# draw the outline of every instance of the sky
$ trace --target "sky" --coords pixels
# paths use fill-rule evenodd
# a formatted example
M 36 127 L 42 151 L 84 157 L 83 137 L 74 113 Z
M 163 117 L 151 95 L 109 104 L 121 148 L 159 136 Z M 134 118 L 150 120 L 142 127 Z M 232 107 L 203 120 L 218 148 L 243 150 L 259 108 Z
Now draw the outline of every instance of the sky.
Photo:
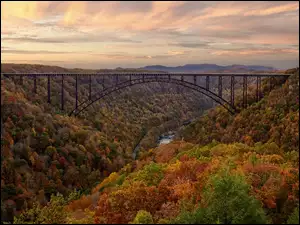
M 86 68 L 95 69 L 120 67 L 125 68 L 135 68 L 151 65 L 180 66 L 178 65 L 209 63 L 221 65 L 229 65 L 236 64 L 272 66 L 276 68 L 285 69 L 299 66 L 299 1 L 293 1 L 202 1 L 131 1 L 123 2 L 101 1 L 97 2 L 31 1 L 16 2 L 10 1 L 1 1 L 1 63 L 22 63 L 54 65 L 72 68 Z

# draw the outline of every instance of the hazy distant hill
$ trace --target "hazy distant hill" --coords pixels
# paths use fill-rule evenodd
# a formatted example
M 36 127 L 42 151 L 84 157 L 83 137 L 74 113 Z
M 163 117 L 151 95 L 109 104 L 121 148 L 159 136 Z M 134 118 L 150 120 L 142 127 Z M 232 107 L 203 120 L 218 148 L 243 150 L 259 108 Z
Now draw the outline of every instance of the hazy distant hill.
M 221 66 L 214 64 L 187 64 L 183 66 L 172 67 L 168 67 L 160 65 L 159 65 L 146 66 L 139 69 L 152 70 L 158 70 L 168 72 L 200 72 L 198 73 L 205 72 L 255 72 L 261 71 L 268 72 L 276 71 L 276 69 L 272 67 L 261 66 L 257 65 L 252 65 L 248 66 L 244 65 L 237 65 Z
M 15 64 L 9 63 L 7 64 L 1 64 L 1 72 L 36 72 L 54 72 L 87 73 L 110 72 L 148 72 L 152 71 L 167 72 L 191 72 L 191 73 L 195 72 L 199 73 L 212 72 L 210 73 L 219 72 L 227 73 L 232 72 L 240 73 L 247 72 L 274 72 L 279 70 L 272 67 L 270 67 L 255 65 L 245 66 L 247 65 L 237 65 L 221 66 L 214 64 L 187 64 L 183 66 L 171 67 L 164 66 L 160 65 L 152 65 L 139 68 L 121 68 L 119 67 L 115 69 L 100 69 L 96 70 L 90 69 L 82 69 L 76 68 L 72 69 L 55 66 L 40 65 L 36 64 L 37 65 L 31 64 Z
M 5 63 L 1 63 L 1 72 L 12 73 L 27 73 L 31 72 L 42 73 L 101 73 L 106 72 L 104 73 L 117 72 L 152 72 L 141 69 L 129 68 L 121 68 L 119 67 L 115 69 L 93 69 L 69 68 L 65 68 L 57 66 L 44 65 L 40 64 L 23 64 Z M 164 71 L 159 71 L 162 72 Z

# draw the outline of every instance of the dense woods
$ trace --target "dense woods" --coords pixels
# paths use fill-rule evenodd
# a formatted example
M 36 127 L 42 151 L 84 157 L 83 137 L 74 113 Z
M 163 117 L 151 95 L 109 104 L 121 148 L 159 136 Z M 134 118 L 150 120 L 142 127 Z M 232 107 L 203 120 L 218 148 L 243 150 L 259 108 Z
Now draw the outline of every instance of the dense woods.
M 162 133 L 179 125 L 181 121 L 194 117 L 201 114 L 200 107 L 206 108 L 211 107 L 211 101 L 192 92 L 183 92 L 176 86 L 171 86 L 169 91 L 164 90 L 162 85 L 156 84 L 128 88 L 122 92 L 113 94 L 98 102 L 82 116 L 78 118 L 66 116 L 75 103 L 74 88 L 75 79 L 65 80 L 65 87 L 66 111 L 60 111 L 60 104 L 60 79 L 51 78 L 51 104 L 47 104 L 47 80 L 43 78 L 38 78 L 38 95 L 32 94 L 33 80 L 25 78 L 20 86 L 18 77 L 14 79 L 8 79 L 2 76 L 1 85 L 1 119 L 3 129 L 1 159 L 1 197 L 3 218 L 12 220 L 13 216 L 18 214 L 27 207 L 31 208 L 34 202 L 44 205 L 50 200 L 51 194 L 59 193 L 66 197 L 74 189 L 88 194 L 91 188 L 112 172 L 117 171 L 132 160 L 132 151 L 143 135 L 140 145 L 141 150 L 156 146 L 158 137 Z M 86 70 L 72 70 L 56 67 L 33 65 L 3 64 L 2 72 L 94 72 Z M 88 96 L 88 87 L 82 79 L 79 88 L 79 102 Z M 95 88 L 102 88 L 101 84 L 94 83 Z M 108 77 L 107 84 L 113 81 Z
M 95 105 L 96 110 L 77 118 L 55 113 L 59 106 L 52 108 L 41 100 L 46 99 L 45 90 L 38 96 L 26 93 L 26 86 L 29 91 L 30 83 L 26 84 L 24 89 L 11 80 L 2 80 L 1 116 L 4 131 L 2 139 L 1 164 L 1 218 L 16 223 L 108 223 L 158 224 L 179 223 L 187 224 L 205 223 L 248 224 L 277 223 L 288 224 L 299 223 L 299 69 L 285 71 L 292 74 L 286 81 L 278 80 L 275 88 L 269 93 L 264 83 L 264 96 L 258 103 L 254 103 L 255 92 L 250 89 L 249 108 L 245 109 L 233 116 L 221 107 L 210 109 L 200 116 L 199 109 L 203 104 L 205 110 L 211 106 L 209 100 L 194 98 L 195 93 L 187 91 L 183 94 L 177 90 L 167 93 L 158 86 L 144 87 L 143 92 L 138 92 L 133 88 Z M 174 122 L 197 116 L 200 118 L 180 130 L 176 141 L 156 147 L 157 135 L 179 125 Z M 131 153 L 145 128 L 148 134 L 141 144 L 143 152 L 137 160 L 132 160 Z M 74 100 L 70 93 L 69 105 Z M 199 108 L 191 107 L 197 103 Z M 82 92 L 87 91 L 83 85 Z

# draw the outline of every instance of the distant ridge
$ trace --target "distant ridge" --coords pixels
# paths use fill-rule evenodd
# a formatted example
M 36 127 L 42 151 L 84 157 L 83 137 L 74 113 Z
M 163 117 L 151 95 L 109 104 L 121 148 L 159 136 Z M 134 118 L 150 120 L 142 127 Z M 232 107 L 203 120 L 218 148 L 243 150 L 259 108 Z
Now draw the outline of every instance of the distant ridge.
M 214 64 L 187 64 L 183 66 L 170 67 L 159 65 L 154 65 L 146 66 L 139 69 L 152 70 L 156 70 L 168 72 L 219 72 L 257 72 L 259 71 L 270 72 L 279 70 L 272 67 L 271 67 L 256 65 L 237 65 L 237 64 L 226 66 L 222 66 Z

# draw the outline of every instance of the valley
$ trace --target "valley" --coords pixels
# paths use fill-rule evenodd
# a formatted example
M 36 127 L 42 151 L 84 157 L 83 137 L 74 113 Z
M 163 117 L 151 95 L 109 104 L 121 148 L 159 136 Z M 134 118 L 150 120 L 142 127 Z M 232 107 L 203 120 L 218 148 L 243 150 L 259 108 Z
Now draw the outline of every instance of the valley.
M 1 224 L 299 224 L 299 2 L 293 1 L 1 1 Z
M 39 95 L 33 95 L 29 93 L 33 80 L 24 80 L 22 86 L 15 80 L 2 78 L 1 118 L 3 122 L 2 137 L 1 166 L 2 175 L 1 184 L 1 214 L 5 221 L 20 223 L 30 222 L 51 223 L 147 223 L 143 220 L 153 223 L 216 223 L 214 212 L 222 216 L 223 211 L 211 199 L 222 199 L 223 192 L 230 192 L 230 187 L 222 186 L 222 182 L 241 186 L 235 193 L 254 208 L 247 212 L 251 217 L 239 217 L 239 222 L 258 223 L 285 223 L 296 213 L 299 197 L 297 193 L 299 186 L 297 163 L 299 159 L 299 132 L 298 128 L 299 118 L 299 69 L 292 69 L 284 72 L 292 75 L 286 80 L 278 80 L 271 93 L 267 82 L 262 83 L 263 98 L 255 103 L 255 89 L 249 87 L 249 107 L 234 115 L 214 103 L 209 99 L 188 89 L 178 88 L 172 84 L 164 85 L 157 83 L 130 87 L 123 91 L 108 96 L 78 117 L 69 117 L 65 112 L 60 110 L 59 98 L 53 96 L 50 106 L 46 101 L 46 80 L 40 79 Z M 41 66 L 23 66 L 10 64 L 2 66 L 2 72 L 55 71 L 70 71 L 66 68 Z M 65 84 L 66 108 L 70 108 L 75 101 L 72 89 L 72 77 Z M 79 102 L 87 96 L 88 86 L 81 81 Z M 59 80 L 53 79 L 52 93 L 59 92 Z M 233 202 L 228 207 L 234 212 L 239 202 Z M 216 192 L 205 192 L 210 184 L 216 188 Z M 201 207 L 210 201 L 209 212 Z M 279 197 L 283 190 L 289 197 Z M 51 211 L 59 212 L 59 216 L 53 217 Z M 241 94 L 237 91 L 237 101 L 241 101 Z M 228 220 L 220 216 L 220 221 Z M 265 192 L 269 187 L 272 192 Z

